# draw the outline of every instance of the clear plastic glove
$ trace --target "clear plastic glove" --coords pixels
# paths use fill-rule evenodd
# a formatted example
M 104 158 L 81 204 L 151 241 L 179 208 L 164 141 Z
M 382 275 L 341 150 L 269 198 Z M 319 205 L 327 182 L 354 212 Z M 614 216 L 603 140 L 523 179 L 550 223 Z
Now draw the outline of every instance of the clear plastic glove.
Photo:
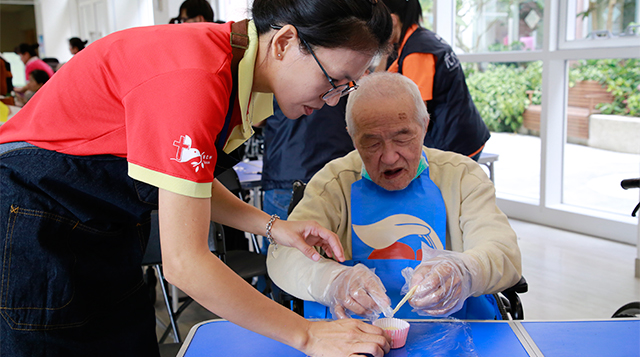
M 481 279 L 481 266 L 474 257 L 462 253 L 443 250 L 436 250 L 423 246 L 423 261 L 415 270 L 408 268 L 403 269 L 402 273 L 407 282 L 401 291 L 405 293 L 414 286 L 418 286 L 413 296 L 408 300 L 410 304 L 419 315 L 436 317 L 447 316 L 460 310 L 468 296 L 480 293 L 480 291 L 474 291 L 474 287 L 480 284 L 473 284 L 474 279 Z
M 337 319 L 349 318 L 352 312 L 372 321 L 378 318 L 381 312 L 390 313 L 392 310 L 390 306 L 390 300 L 386 294 L 386 289 L 377 275 L 363 264 L 357 264 L 356 266 L 347 268 L 343 271 L 329 284 L 325 290 L 322 298 L 317 301 L 330 307 L 333 317 Z

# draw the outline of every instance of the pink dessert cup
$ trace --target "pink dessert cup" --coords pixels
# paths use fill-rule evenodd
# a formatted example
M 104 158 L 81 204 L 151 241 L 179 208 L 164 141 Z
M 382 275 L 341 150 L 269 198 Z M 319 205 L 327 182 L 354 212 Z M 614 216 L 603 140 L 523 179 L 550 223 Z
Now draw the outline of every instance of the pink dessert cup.
M 395 349 L 404 347 L 408 335 L 410 324 L 403 320 L 395 318 L 382 318 L 373 322 L 373 326 L 374 325 L 383 329 L 391 338 L 391 348 Z

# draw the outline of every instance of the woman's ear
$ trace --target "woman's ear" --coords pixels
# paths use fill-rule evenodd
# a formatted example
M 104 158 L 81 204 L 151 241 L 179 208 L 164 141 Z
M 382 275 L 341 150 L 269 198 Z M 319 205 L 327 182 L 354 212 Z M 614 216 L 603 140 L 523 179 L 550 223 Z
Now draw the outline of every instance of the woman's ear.
M 392 22 L 392 27 L 393 31 L 392 32 L 391 39 L 390 39 L 392 44 L 399 43 L 402 39 L 400 38 L 401 34 L 402 25 L 403 25 L 398 15 L 393 13 L 391 14 Z
M 288 52 L 293 49 L 297 47 L 299 42 L 298 37 L 297 31 L 295 27 L 291 25 L 286 25 L 277 31 L 272 40 L 271 54 L 275 59 L 279 60 L 283 59 Z

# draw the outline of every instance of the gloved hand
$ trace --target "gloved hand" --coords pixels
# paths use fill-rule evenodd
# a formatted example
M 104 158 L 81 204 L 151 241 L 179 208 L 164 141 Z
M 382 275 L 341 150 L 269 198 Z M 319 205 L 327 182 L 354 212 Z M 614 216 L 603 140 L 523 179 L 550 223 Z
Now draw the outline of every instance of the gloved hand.
M 350 317 L 351 312 L 373 321 L 378 318 L 379 314 L 382 312 L 390 313 L 392 310 L 390 306 L 390 300 L 386 294 L 386 289 L 377 275 L 363 264 L 358 264 L 353 267 L 349 267 L 341 272 L 327 287 L 324 292 L 323 297 L 318 301 L 330 307 L 333 317 L 337 319 L 341 319 Z
M 473 285 L 474 279 L 481 279 L 481 264 L 471 255 L 452 251 L 436 250 L 423 246 L 423 257 L 422 262 L 415 270 L 408 268 L 403 269 L 402 273 L 407 282 L 401 292 L 405 292 L 414 286 L 418 286 L 413 296 L 408 300 L 410 304 L 419 315 L 436 317 L 447 316 L 460 310 L 468 297 L 481 292 L 474 290 L 474 286 L 479 286 L 478 281 Z

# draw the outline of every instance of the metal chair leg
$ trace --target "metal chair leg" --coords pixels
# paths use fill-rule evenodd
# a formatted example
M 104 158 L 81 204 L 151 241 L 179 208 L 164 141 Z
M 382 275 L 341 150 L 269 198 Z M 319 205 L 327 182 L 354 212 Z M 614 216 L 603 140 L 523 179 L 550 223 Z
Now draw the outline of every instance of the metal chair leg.
M 166 281 L 162 272 L 161 266 L 159 264 L 154 266 L 157 272 L 159 280 L 160 281 L 164 299 L 167 310 L 169 316 L 171 327 L 173 331 L 174 338 L 174 342 L 181 343 L 179 331 L 177 323 L 175 320 L 173 310 L 167 292 Z M 165 333 L 159 342 L 162 343 L 166 337 L 167 333 Z

